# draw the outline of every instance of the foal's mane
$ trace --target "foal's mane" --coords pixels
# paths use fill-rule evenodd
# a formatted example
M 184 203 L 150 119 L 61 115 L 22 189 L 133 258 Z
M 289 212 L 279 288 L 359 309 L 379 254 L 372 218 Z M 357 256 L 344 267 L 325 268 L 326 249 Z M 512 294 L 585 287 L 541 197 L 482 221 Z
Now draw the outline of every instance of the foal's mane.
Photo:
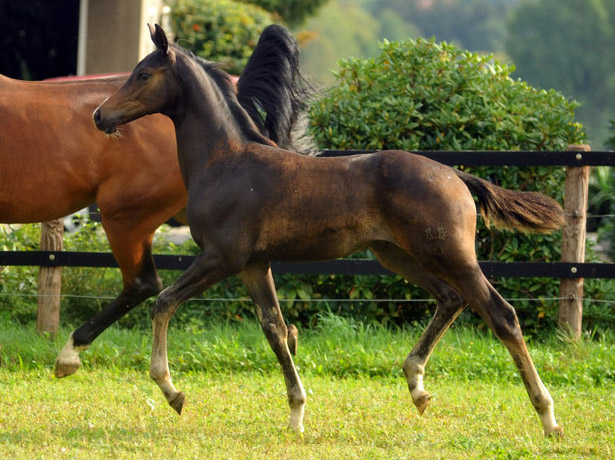
M 315 90 L 302 73 L 300 66 L 300 52 L 298 42 L 286 28 L 273 24 L 265 28 L 244 68 L 236 85 L 238 101 L 256 123 L 262 133 L 283 148 L 295 151 L 302 151 L 312 148 L 306 130 L 305 112 L 308 106 L 307 102 L 315 94 Z M 297 140 L 302 145 L 296 145 Z
M 268 145 L 275 145 L 272 141 L 260 133 L 255 123 L 238 101 L 234 85 L 229 74 L 221 68 L 219 64 L 202 58 L 187 50 L 176 45 L 172 45 L 175 51 L 179 51 L 193 61 L 198 64 L 211 79 L 222 95 L 234 120 L 248 141 Z

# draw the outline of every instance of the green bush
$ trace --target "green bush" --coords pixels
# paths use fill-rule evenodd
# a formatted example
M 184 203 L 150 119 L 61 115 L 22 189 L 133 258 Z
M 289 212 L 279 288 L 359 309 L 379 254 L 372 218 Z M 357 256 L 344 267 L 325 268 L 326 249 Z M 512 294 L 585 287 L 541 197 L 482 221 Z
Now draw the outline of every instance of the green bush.
M 384 42 L 377 57 L 369 59 L 349 59 L 341 62 L 336 85 L 310 108 L 312 133 L 322 148 L 356 149 L 453 150 L 564 150 L 568 144 L 584 142 L 585 136 L 582 126 L 574 121 L 574 110 L 577 105 L 556 92 L 533 89 L 524 82 L 510 78 L 513 67 L 500 64 L 488 55 L 481 55 L 461 50 L 450 44 L 419 39 L 400 42 Z
M 170 18 L 173 32 L 181 45 L 206 59 L 222 63 L 230 73 L 239 74 L 245 65 L 262 32 L 266 26 L 275 22 L 272 14 L 256 6 L 231 0 L 167 0 L 167 4 L 171 7 Z
M 334 149 L 470 150 L 565 150 L 568 144 L 584 143 L 585 129 L 573 118 L 576 104 L 555 91 L 538 90 L 521 81 L 510 78 L 513 67 L 502 65 L 489 56 L 463 51 L 450 44 L 419 39 L 400 42 L 383 41 L 380 55 L 369 59 L 348 59 L 341 62 L 336 84 L 310 106 L 310 129 L 319 147 Z M 496 287 L 517 309 L 524 328 L 535 335 L 556 325 L 559 293 L 558 280 L 544 279 L 506 278 L 493 280 Z M 479 220 L 477 248 L 479 259 L 509 261 L 560 261 L 560 235 L 526 235 L 486 228 Z M 510 189 L 541 191 L 562 201 L 565 175 L 564 168 L 481 167 L 464 169 Z M 379 284 L 372 278 L 368 280 L 355 280 L 353 284 L 374 297 L 425 298 L 424 292 L 404 284 L 402 280 L 385 280 Z M 374 311 L 387 320 L 418 319 L 406 303 L 385 307 L 373 305 Z M 588 283 L 585 295 L 603 298 L 606 281 Z M 434 308 L 432 303 L 415 309 L 419 315 Z M 615 312 L 611 312 L 609 325 L 615 324 Z M 610 291 L 615 291 L 611 282 Z

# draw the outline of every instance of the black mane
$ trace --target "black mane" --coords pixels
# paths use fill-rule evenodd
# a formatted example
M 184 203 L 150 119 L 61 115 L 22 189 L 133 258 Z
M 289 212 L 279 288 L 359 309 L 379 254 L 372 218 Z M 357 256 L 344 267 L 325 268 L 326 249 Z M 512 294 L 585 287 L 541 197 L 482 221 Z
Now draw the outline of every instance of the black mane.
M 305 111 L 309 97 L 315 92 L 300 71 L 299 46 L 292 34 L 285 28 L 275 24 L 267 27 L 262 33 L 256 46 L 243 71 L 237 84 L 239 102 L 257 124 L 262 132 L 283 148 L 294 150 L 292 134 L 300 115 Z
M 216 85 L 222 94 L 234 119 L 240 127 L 241 131 L 246 137 L 248 141 L 269 145 L 273 144 L 270 140 L 258 130 L 256 123 L 238 101 L 237 95 L 234 84 L 229 74 L 221 68 L 220 64 L 207 60 L 189 52 L 190 57 L 197 62 L 210 77 Z

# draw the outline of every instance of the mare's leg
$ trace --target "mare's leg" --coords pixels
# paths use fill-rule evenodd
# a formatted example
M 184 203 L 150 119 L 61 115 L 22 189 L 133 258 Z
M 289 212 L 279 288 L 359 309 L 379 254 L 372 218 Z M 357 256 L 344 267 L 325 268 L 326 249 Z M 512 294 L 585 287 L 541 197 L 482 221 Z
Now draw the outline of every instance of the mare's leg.
M 171 318 L 182 303 L 192 297 L 202 292 L 217 282 L 237 272 L 237 270 L 232 270 L 217 261 L 216 255 L 203 252 L 199 255 L 185 272 L 170 286 L 161 292 L 152 311 L 153 339 L 150 369 L 150 377 L 157 383 L 171 407 L 181 414 L 184 402 L 184 395 L 173 386 L 168 365 L 167 348 L 167 334 L 168 324 Z
M 430 394 L 424 390 L 423 379 L 426 364 L 437 344 L 449 327 L 464 309 L 467 304 L 457 291 L 444 281 L 432 275 L 419 265 L 416 260 L 396 246 L 386 243 L 377 243 L 370 248 L 384 267 L 402 276 L 411 283 L 416 284 L 426 290 L 435 297 L 437 304 L 435 314 L 404 362 L 403 369 L 413 401 L 421 415 L 428 406 L 430 401 Z
M 146 299 L 161 292 L 162 284 L 157 273 L 151 251 L 152 240 L 154 231 L 150 228 L 144 229 L 136 224 L 129 232 L 124 226 L 116 231 L 113 225 L 109 228 L 105 227 L 112 251 L 122 273 L 124 286 L 119 296 L 108 304 L 92 318 L 82 325 L 71 334 L 68 341 L 59 354 L 56 361 L 55 372 L 56 377 L 63 377 L 73 374 L 80 366 L 79 352 L 88 348 L 97 337 L 113 323 L 133 309 L 137 305 Z
M 300 380 L 292 358 L 287 337 L 293 337 L 289 333 L 280 310 L 269 264 L 249 266 L 240 273 L 240 277 L 247 288 L 257 307 L 258 317 L 268 341 L 278 360 L 281 365 L 286 385 L 290 411 L 289 428 L 303 432 L 303 418 L 306 395 Z

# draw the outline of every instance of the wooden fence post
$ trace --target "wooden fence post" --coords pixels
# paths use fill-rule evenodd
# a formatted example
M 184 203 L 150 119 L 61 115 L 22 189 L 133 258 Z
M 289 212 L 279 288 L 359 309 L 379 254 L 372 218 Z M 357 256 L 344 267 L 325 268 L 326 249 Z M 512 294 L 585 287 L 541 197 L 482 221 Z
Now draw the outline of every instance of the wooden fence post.
M 38 286 L 37 319 L 37 332 L 54 334 L 58 331 L 60 315 L 60 304 L 62 267 L 40 267 L 39 271 Z M 41 234 L 41 250 L 46 251 L 61 251 L 63 246 L 63 219 L 56 220 L 42 223 Z
M 562 234 L 562 262 L 581 263 L 585 261 L 586 219 L 586 214 L 588 202 L 589 165 L 579 167 L 567 167 L 566 173 L 564 210 L 566 222 Z M 560 329 L 568 333 L 573 337 L 577 339 L 581 337 L 582 322 L 583 278 L 561 279 L 560 287 L 559 324 Z M 577 158 L 590 150 L 589 145 L 570 145 L 567 150 L 579 152 Z M 570 270 L 575 274 L 576 270 L 574 267 Z

